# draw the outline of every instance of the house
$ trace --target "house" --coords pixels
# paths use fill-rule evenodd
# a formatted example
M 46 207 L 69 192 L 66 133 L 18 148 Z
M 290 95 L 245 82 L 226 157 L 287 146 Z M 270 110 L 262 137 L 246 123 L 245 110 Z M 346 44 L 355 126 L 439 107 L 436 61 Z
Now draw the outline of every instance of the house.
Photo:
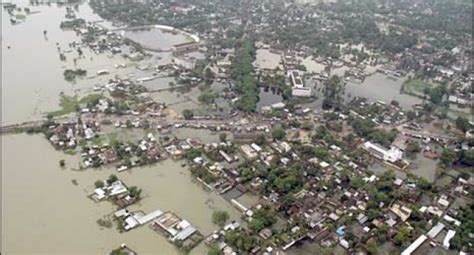
M 188 58 L 178 57 L 174 56 L 172 60 L 172 62 L 179 66 L 185 68 L 183 69 L 188 69 L 190 70 L 195 68 L 196 60 L 197 59 L 192 58 Z
M 171 241 L 183 241 L 193 235 L 197 230 L 187 221 L 180 218 L 172 212 L 166 212 L 155 220 L 152 224 L 152 228 L 156 230 L 160 230 L 164 233 L 169 237 Z
M 398 204 L 400 203 L 395 203 L 390 207 L 390 211 L 391 211 L 396 215 L 404 222 L 410 217 L 412 210 L 409 208 L 403 205 Z
M 442 223 L 438 223 L 438 224 L 431 228 L 429 232 L 427 234 L 428 237 L 432 239 L 433 239 L 444 229 L 445 225 Z
M 428 239 L 426 235 L 422 235 L 418 238 L 400 254 L 403 255 L 409 255 L 413 254 L 413 252 L 417 249 Z
M 199 46 L 199 43 L 192 41 L 194 42 L 190 42 L 178 44 L 174 45 L 173 49 L 174 53 L 178 55 L 181 54 L 192 52 L 198 50 Z
M 448 230 L 448 232 L 445 237 L 443 241 L 443 246 L 445 249 L 449 249 L 450 245 L 450 240 L 455 236 L 456 232 L 457 231 L 452 230 Z
M 256 151 L 250 146 L 246 144 L 240 147 L 240 151 L 244 157 L 245 158 L 248 160 L 254 160 L 258 155 Z
M 389 150 L 379 145 L 371 143 L 372 142 L 368 142 L 364 143 L 363 148 L 368 151 L 371 155 L 379 159 L 390 162 L 390 163 L 394 163 L 397 161 L 402 159 L 403 152 L 399 149 L 395 147 L 391 147 Z

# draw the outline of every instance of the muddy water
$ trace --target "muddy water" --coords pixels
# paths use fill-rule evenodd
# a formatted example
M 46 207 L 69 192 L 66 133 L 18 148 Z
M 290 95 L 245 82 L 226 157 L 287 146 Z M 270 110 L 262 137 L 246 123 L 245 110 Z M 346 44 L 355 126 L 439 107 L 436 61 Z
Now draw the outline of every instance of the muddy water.
M 377 73 L 366 78 L 362 84 L 347 82 L 346 89 L 346 95 L 351 94 L 352 98 L 354 96 L 364 97 L 369 99 L 373 101 L 382 100 L 388 103 L 392 100 L 396 100 L 399 101 L 401 107 L 405 108 L 409 108 L 413 105 L 421 102 L 421 100 L 415 97 L 408 95 L 404 94 L 400 94 L 400 89 L 404 81 L 403 77 L 396 80 L 387 79 L 387 76 Z
M 148 212 L 155 209 L 170 210 L 187 219 L 206 235 L 211 233 L 214 228 L 211 222 L 212 211 L 217 208 L 227 210 L 233 219 L 239 219 L 239 214 L 229 203 L 214 193 L 210 193 L 194 182 L 188 171 L 180 167 L 179 162 L 167 161 L 151 167 L 139 168 L 120 174 L 111 169 L 91 170 L 84 172 L 74 171 L 70 168 L 77 168 L 77 157 L 64 155 L 56 151 L 40 136 L 13 135 L 2 137 L 2 169 L 3 221 L 2 254 L 105 254 L 122 243 L 126 243 L 140 254 L 178 254 L 174 247 L 162 236 L 152 231 L 147 225 L 120 235 L 115 228 L 101 228 L 95 220 L 114 211 L 113 206 L 109 202 L 95 203 L 86 197 L 94 190 L 93 181 L 107 178 L 111 173 L 115 174 L 127 184 L 139 186 L 143 191 L 143 200 L 132 208 Z M 192 254 L 205 254 L 205 247 L 201 245 L 193 250 Z M 60 169 L 58 162 L 61 158 L 66 160 L 67 169 Z M 73 184 L 72 180 L 77 180 L 77 185 Z
M 40 119 L 48 112 L 58 109 L 60 92 L 70 95 L 83 95 L 91 92 L 94 85 L 105 83 L 117 74 L 121 77 L 125 77 L 129 74 L 134 74 L 136 78 L 151 76 L 152 70 L 148 72 L 140 72 L 135 68 L 139 63 L 128 61 L 119 55 L 105 54 L 98 55 L 87 48 L 82 47 L 85 56 L 80 59 L 76 49 L 70 48 L 69 43 L 81 41 L 74 31 L 64 31 L 60 29 L 60 23 L 65 19 L 66 7 L 60 7 L 54 4 L 50 5 L 29 6 L 27 1 L 12 1 L 20 7 L 29 7 L 36 14 L 27 15 L 25 21 L 12 26 L 8 13 L 2 8 L 2 69 L 2 125 L 12 124 L 32 120 Z M 83 18 L 87 21 L 100 21 L 99 24 L 108 28 L 113 28 L 109 22 L 102 21 L 98 15 L 94 14 L 88 4 L 80 4 L 77 14 L 77 18 Z M 63 77 L 64 69 L 81 68 L 87 70 L 88 78 L 80 79 L 73 83 L 66 82 Z M 158 46 L 183 42 L 183 36 L 167 33 L 156 43 Z M 143 63 L 166 64 L 170 62 L 171 58 L 169 53 L 160 53 Z M 97 77 L 96 72 L 103 69 L 109 70 L 111 74 Z M 60 51 L 66 55 L 66 61 L 60 61 L 59 56 Z M 117 64 L 126 64 L 128 68 L 114 69 Z M 42 34 L 45 29 L 48 35 Z M 75 66 L 74 59 L 78 60 Z

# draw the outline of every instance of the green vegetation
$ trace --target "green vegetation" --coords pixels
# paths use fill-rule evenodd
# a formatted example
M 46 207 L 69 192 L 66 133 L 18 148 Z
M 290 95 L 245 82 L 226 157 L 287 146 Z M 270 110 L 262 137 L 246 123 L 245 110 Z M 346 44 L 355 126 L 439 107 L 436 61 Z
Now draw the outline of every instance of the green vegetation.
M 206 254 L 211 255 L 219 255 L 220 253 L 220 249 L 218 244 L 216 243 L 214 243 L 209 246 L 208 253 Z
M 95 188 L 100 188 L 104 187 L 104 182 L 100 180 L 97 180 L 94 184 Z
M 249 252 L 257 243 L 257 239 L 253 236 L 243 231 L 236 230 L 234 231 L 230 231 L 226 232 L 225 236 L 225 240 L 228 244 L 237 249 L 237 252 L 245 254 Z
M 223 227 L 229 218 L 229 214 L 225 211 L 217 210 L 218 211 L 214 211 L 212 215 L 212 222 L 220 227 Z
M 466 206 L 461 208 L 460 213 L 460 217 L 458 218 L 462 223 L 456 230 L 456 234 L 451 241 L 450 249 L 458 250 L 465 246 L 468 250 L 472 252 L 472 238 L 471 236 L 473 232 L 474 228 L 474 206 L 471 204 L 470 206 Z
M 203 91 L 198 97 L 198 101 L 206 105 L 210 105 L 214 103 L 216 98 L 218 97 L 217 93 L 213 92 L 210 90 L 205 90 L 207 91 Z
M 268 227 L 274 224 L 277 220 L 277 219 L 273 212 L 267 209 L 259 209 L 255 211 L 254 212 L 254 213 L 251 220 L 248 225 L 249 228 L 257 233 L 266 227 Z
M 432 86 L 420 79 L 409 79 L 411 80 L 406 80 L 403 85 L 402 89 L 404 93 L 422 96 L 425 90 L 430 88 Z
M 140 198 L 140 197 L 142 190 L 136 187 L 137 186 L 133 186 L 128 189 L 129 195 L 133 198 Z
M 103 98 L 103 96 L 98 94 L 90 94 L 79 100 L 77 96 L 69 96 L 65 95 L 61 96 L 60 103 L 61 110 L 54 111 L 49 113 L 49 115 L 55 117 L 69 114 L 70 113 L 81 110 L 80 109 L 80 105 L 82 104 L 89 105 L 98 102 L 99 99 Z
M 286 133 L 284 128 L 280 126 L 281 127 L 277 127 L 272 130 L 272 137 L 277 140 L 281 140 L 285 137 Z
M 68 29 L 79 28 L 84 27 L 86 23 L 84 19 L 80 18 L 76 19 L 63 21 L 60 23 L 60 28 L 63 29 Z
M 70 69 L 66 69 L 63 74 L 64 75 L 64 79 L 69 82 L 76 81 L 74 80 L 78 77 L 82 77 L 86 75 L 87 75 L 87 71 L 83 69 L 74 69 L 76 70 Z
M 227 133 L 223 133 L 225 132 L 219 134 L 219 140 L 222 142 L 226 142 L 227 138 Z
M 194 114 L 192 110 L 186 109 L 182 111 L 182 116 L 183 114 L 184 119 L 188 120 L 193 118 Z
M 240 110 L 247 112 L 255 112 L 258 100 L 258 95 L 257 82 L 254 73 L 253 61 L 255 60 L 255 55 L 256 53 L 253 40 L 246 39 L 242 44 L 236 51 L 236 55 L 233 60 L 231 67 L 231 77 L 236 81 L 234 88 L 240 95 L 240 99 L 235 103 L 235 107 Z
M 464 132 L 465 132 L 471 128 L 471 126 L 468 119 L 467 118 L 463 116 L 459 116 L 458 118 L 457 116 L 455 123 L 456 123 L 456 127 Z
M 345 90 L 345 86 L 342 80 L 336 75 L 332 75 L 328 80 L 324 82 L 324 93 L 323 108 L 326 109 L 332 108 L 336 108 L 336 109 L 340 107 L 342 102 L 343 102 L 343 99 L 342 94 L 343 96 Z
M 125 251 L 124 251 L 120 248 L 113 250 L 112 251 L 110 254 L 111 255 L 129 255 L 129 253 Z
M 440 162 L 446 167 L 450 167 L 455 160 L 457 160 L 458 156 L 456 152 L 453 149 L 449 148 L 444 148 L 442 152 L 440 158 Z

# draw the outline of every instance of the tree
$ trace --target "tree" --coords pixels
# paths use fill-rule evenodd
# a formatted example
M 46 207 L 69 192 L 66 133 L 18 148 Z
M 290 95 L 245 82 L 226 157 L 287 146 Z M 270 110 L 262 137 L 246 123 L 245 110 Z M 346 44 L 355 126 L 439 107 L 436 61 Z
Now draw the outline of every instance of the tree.
M 139 198 L 141 194 L 142 191 L 135 186 L 133 186 L 128 189 L 128 191 L 130 196 L 134 198 Z
M 415 158 L 417 153 L 421 152 L 421 148 L 418 142 L 417 142 L 411 141 L 413 142 L 408 143 L 405 149 L 405 152 L 407 156 L 411 158 Z
M 248 225 L 249 228 L 257 233 L 263 229 L 263 228 L 268 227 L 275 223 L 277 219 L 273 212 L 267 209 L 259 209 L 255 211 L 254 212 L 254 213 L 251 220 Z
M 373 255 L 377 255 L 378 253 L 377 244 L 373 241 L 369 241 L 367 244 L 367 250 L 369 253 L 369 254 Z
M 442 152 L 440 158 L 441 163 L 445 166 L 448 167 L 450 167 L 453 162 L 457 159 L 457 154 L 453 149 L 449 148 L 445 148 Z
M 256 144 L 261 146 L 265 145 L 267 141 L 266 142 L 266 138 L 264 134 L 261 134 L 257 136 L 255 142 Z
M 100 180 L 97 180 L 94 184 L 95 187 L 98 188 L 102 188 L 104 186 L 104 182 Z
M 229 214 L 225 211 L 217 210 L 219 211 L 214 211 L 212 215 L 212 222 L 220 227 L 223 227 L 229 218 Z
M 456 118 L 456 127 L 464 132 L 465 132 L 470 129 L 470 125 L 469 121 L 466 117 L 460 116 Z
M 407 119 L 410 121 L 414 120 L 416 116 L 416 113 L 415 112 L 410 110 L 410 111 L 407 112 Z
M 394 238 L 394 243 L 399 246 L 403 246 L 409 239 L 409 235 L 410 231 L 407 227 L 401 227 L 397 233 Z
M 219 255 L 220 253 L 220 249 L 218 244 L 216 243 L 214 243 L 209 246 L 208 253 L 206 254 L 211 255 Z
M 118 179 L 116 175 L 110 175 L 108 179 L 107 178 L 107 183 L 110 184 L 111 184 L 117 181 Z
M 327 109 L 332 108 L 338 108 L 342 102 L 343 100 L 342 96 L 345 90 L 345 86 L 339 76 L 335 75 L 332 75 L 324 84 L 324 93 L 323 108 Z
M 219 134 L 219 138 L 221 142 L 226 142 L 227 137 L 227 133 L 223 133 L 225 132 Z
M 461 155 L 461 159 L 462 163 L 468 166 L 474 166 L 474 149 L 468 149 L 470 150 L 463 151 Z
M 182 113 L 183 117 L 187 120 L 192 119 L 194 115 L 193 111 L 188 109 L 186 109 L 182 111 Z
M 201 93 L 198 98 L 198 101 L 204 104 L 209 105 L 213 104 L 217 96 L 216 93 L 212 93 L 214 92 L 208 90 Z
M 214 78 L 214 74 L 210 68 L 209 67 L 205 69 L 205 78 L 208 80 L 212 80 Z
M 307 130 L 312 130 L 314 126 L 314 124 L 312 122 L 308 121 L 304 121 L 303 123 L 302 121 L 301 127 L 302 129 Z
M 285 137 L 286 133 L 284 129 L 281 127 L 277 127 L 272 130 L 272 134 L 273 138 L 277 140 L 281 140 Z

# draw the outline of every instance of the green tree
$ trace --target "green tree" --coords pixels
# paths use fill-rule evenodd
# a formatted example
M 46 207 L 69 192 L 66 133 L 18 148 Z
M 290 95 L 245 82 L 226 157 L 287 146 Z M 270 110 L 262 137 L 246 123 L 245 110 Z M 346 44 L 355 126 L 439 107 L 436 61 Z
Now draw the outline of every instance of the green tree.
M 367 249 L 369 253 L 369 254 L 373 255 L 377 255 L 378 254 L 378 250 L 376 242 L 372 241 L 369 241 L 367 244 Z
M 133 186 L 128 189 L 128 191 L 130 196 L 135 198 L 139 198 L 141 194 L 142 190 L 135 186 Z
M 266 138 L 264 134 L 261 134 L 257 136 L 255 142 L 257 144 L 261 146 L 265 145 L 267 142 Z
M 229 214 L 225 211 L 217 210 L 219 211 L 214 211 L 212 215 L 212 222 L 220 227 L 223 227 L 229 218 Z
M 456 127 L 464 132 L 465 132 L 470 129 L 470 125 L 471 126 L 468 119 L 467 118 L 463 116 L 458 116 L 455 122 L 456 123 Z
M 226 142 L 227 137 L 227 133 L 223 133 L 225 132 L 219 134 L 219 138 L 221 142 Z
M 394 243 L 399 246 L 402 246 L 408 242 L 409 238 L 410 230 L 406 227 L 401 227 L 398 231 L 394 238 Z
M 118 179 L 116 175 L 110 175 L 107 180 L 107 183 L 110 184 L 111 184 L 117 181 Z
M 97 180 L 94 184 L 95 187 L 98 188 L 102 188 L 104 186 L 104 182 L 100 180 Z
M 461 156 L 461 160 L 463 164 L 470 166 L 474 166 L 474 149 L 470 149 L 462 152 Z
M 342 94 L 343 95 L 345 91 L 345 86 L 343 82 L 338 75 L 332 75 L 324 84 L 324 93 L 323 108 L 327 109 L 332 108 L 338 108 L 341 104 L 343 100 Z
M 188 109 L 186 109 L 182 111 L 182 113 L 183 117 L 187 120 L 192 119 L 194 115 L 193 111 Z
M 285 136 L 286 134 L 285 129 L 284 129 L 281 127 L 277 127 L 272 130 L 272 135 L 274 139 L 278 140 L 282 140 Z
M 214 103 L 217 96 L 216 93 L 214 93 L 211 91 L 208 90 L 201 93 L 198 98 L 198 101 L 204 104 L 209 105 L 213 104 Z
M 411 158 L 415 158 L 417 153 L 421 152 L 421 148 L 418 142 L 413 141 L 409 143 L 408 143 L 405 149 L 405 152 L 407 156 Z
M 442 152 L 440 158 L 441 163 L 445 166 L 448 167 L 450 167 L 453 162 L 457 159 L 457 154 L 453 149 L 449 148 L 445 148 Z
M 207 255 L 217 255 L 221 254 L 219 246 L 217 243 L 214 243 L 210 245 L 208 251 Z

